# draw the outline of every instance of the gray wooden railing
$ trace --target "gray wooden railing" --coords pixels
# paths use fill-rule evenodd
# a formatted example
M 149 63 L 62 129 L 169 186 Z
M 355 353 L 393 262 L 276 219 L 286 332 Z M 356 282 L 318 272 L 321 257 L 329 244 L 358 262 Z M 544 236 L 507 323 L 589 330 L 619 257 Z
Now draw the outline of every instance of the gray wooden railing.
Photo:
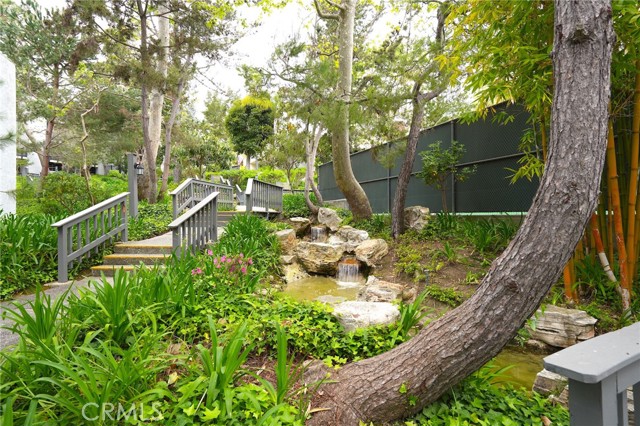
M 172 250 L 179 256 L 187 250 L 194 252 L 203 249 L 208 242 L 213 241 L 217 241 L 217 200 L 219 193 L 215 192 L 210 194 L 188 211 L 172 222 L 168 226 L 172 233 Z
M 170 194 L 172 198 L 172 205 L 173 219 L 175 219 L 180 215 L 188 208 L 191 208 L 211 194 L 215 192 L 219 193 L 218 205 L 221 209 L 230 210 L 234 210 L 234 189 L 231 185 L 219 184 L 197 179 L 189 178 L 174 190 Z
M 570 425 L 575 426 L 625 426 L 629 425 L 627 402 L 627 389 L 632 387 L 635 410 L 635 423 L 638 424 L 638 411 L 640 404 L 640 322 L 619 330 L 605 334 L 575 345 L 549 356 L 544 359 L 544 368 L 569 378 L 569 397 Z
M 245 193 L 246 212 L 262 212 L 266 214 L 268 220 L 270 214 L 276 214 L 282 212 L 282 204 L 283 188 L 279 186 L 257 180 L 258 179 L 249 179 Z
M 74 263 L 99 252 L 107 243 L 112 243 L 120 234 L 120 240 L 126 242 L 128 238 L 127 230 L 128 216 L 126 204 L 129 193 L 125 192 L 113 197 L 51 225 L 57 228 L 58 238 L 58 282 L 66 282 L 68 278 L 68 270 Z

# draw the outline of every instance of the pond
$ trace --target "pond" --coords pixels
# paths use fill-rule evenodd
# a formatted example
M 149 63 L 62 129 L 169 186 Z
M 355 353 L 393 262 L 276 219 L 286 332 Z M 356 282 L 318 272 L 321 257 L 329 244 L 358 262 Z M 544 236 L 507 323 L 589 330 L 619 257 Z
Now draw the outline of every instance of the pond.
M 503 367 L 512 366 L 511 368 L 504 372 L 498 380 L 499 381 L 511 383 L 515 387 L 524 387 L 527 391 L 531 391 L 534 382 L 537 374 L 543 369 L 543 359 L 546 355 L 542 354 L 530 353 L 522 351 L 517 348 L 507 347 L 492 360 L 492 364 L 498 369 Z
M 314 300 L 320 296 L 326 296 L 343 297 L 347 300 L 356 300 L 359 291 L 361 286 L 354 283 L 356 285 L 339 285 L 335 279 L 322 276 L 312 276 L 307 278 L 293 282 L 287 285 L 283 292 L 285 294 L 296 300 L 303 301 L 309 301 Z

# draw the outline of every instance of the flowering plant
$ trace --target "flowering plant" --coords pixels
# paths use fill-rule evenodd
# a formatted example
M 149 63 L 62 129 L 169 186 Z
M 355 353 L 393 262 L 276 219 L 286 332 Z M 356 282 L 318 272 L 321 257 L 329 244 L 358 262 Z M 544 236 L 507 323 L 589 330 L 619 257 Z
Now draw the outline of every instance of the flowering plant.
M 230 291 L 240 293 L 252 293 L 255 289 L 260 276 L 252 271 L 253 260 L 249 257 L 245 257 L 243 253 L 235 256 L 225 255 L 215 256 L 212 250 L 207 250 L 207 254 L 202 265 L 193 269 L 191 272 L 193 276 L 199 277 L 215 286 L 223 286 Z

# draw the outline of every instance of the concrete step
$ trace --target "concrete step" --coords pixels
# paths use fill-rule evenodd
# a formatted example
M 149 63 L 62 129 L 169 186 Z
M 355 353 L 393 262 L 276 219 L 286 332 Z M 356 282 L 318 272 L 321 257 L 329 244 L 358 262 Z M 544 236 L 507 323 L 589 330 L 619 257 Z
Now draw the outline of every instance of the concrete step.
M 161 254 L 170 255 L 172 251 L 172 246 L 168 245 L 144 245 L 129 243 L 121 243 L 114 246 L 114 250 L 115 254 L 140 254 L 144 255 L 151 254 Z
M 98 277 L 102 275 L 109 277 L 113 277 L 116 270 L 122 270 L 126 272 L 131 272 L 140 267 L 144 267 L 145 266 L 122 265 L 100 265 L 91 267 L 92 275 Z M 159 266 L 159 268 L 164 268 L 164 266 Z
M 171 256 L 167 254 L 112 254 L 104 256 L 104 265 L 137 265 L 141 263 L 147 265 L 151 265 L 163 263 Z

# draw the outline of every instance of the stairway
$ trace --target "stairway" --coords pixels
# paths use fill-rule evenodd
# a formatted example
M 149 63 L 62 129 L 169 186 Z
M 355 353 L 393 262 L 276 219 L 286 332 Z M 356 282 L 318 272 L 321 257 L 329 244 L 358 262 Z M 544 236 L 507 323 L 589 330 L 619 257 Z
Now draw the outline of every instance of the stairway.
M 146 244 L 134 243 L 119 243 L 114 246 L 114 254 L 106 255 L 102 265 L 93 266 L 91 269 L 94 276 L 101 276 L 102 273 L 106 276 L 113 276 L 115 271 L 119 269 L 126 271 L 132 271 L 141 264 L 148 265 L 163 264 L 167 258 L 171 256 L 172 246 L 170 245 Z
M 217 214 L 217 223 L 218 227 L 225 227 L 228 223 L 233 217 L 234 216 L 239 213 L 243 213 L 245 212 L 233 211 L 218 211 Z

